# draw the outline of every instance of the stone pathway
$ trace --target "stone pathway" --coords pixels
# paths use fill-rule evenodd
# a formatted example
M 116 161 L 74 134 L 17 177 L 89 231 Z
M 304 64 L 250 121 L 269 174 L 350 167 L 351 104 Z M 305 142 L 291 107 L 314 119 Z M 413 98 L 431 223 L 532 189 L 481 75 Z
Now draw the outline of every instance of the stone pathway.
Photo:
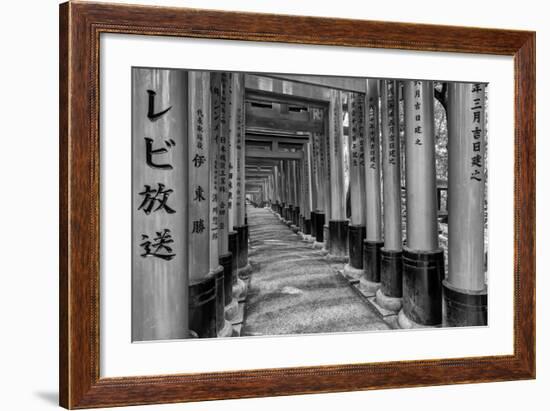
M 249 284 L 249 288 L 245 305 L 245 316 L 241 336 L 320 333 L 354 331 L 383 330 L 390 328 L 369 305 L 358 296 L 346 279 L 327 263 L 320 251 L 311 248 L 311 244 L 304 241 L 284 224 L 268 209 L 248 207 L 248 218 L 250 243 L 249 260 L 253 268 Z

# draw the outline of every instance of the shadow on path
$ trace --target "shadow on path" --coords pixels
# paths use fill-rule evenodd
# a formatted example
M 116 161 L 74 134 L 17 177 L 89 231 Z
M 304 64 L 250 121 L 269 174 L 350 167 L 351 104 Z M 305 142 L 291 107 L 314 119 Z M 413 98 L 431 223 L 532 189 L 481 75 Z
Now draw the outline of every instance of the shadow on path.
M 269 209 L 257 208 L 248 208 L 248 221 L 250 233 L 249 254 L 254 270 L 251 276 L 247 298 L 242 336 L 318 333 L 375 330 L 384 330 L 390 328 L 351 288 L 348 282 L 328 264 L 320 252 L 311 248 L 311 244 L 304 241 L 277 218 Z

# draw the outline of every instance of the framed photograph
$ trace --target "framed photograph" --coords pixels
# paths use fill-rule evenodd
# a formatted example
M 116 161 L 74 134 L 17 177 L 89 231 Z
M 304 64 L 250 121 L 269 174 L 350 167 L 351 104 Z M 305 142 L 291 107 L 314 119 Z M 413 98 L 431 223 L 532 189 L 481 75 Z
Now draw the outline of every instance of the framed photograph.
M 535 32 L 521 31 L 78 2 L 60 5 L 60 405 L 69 409 L 528 379 L 535 378 Z

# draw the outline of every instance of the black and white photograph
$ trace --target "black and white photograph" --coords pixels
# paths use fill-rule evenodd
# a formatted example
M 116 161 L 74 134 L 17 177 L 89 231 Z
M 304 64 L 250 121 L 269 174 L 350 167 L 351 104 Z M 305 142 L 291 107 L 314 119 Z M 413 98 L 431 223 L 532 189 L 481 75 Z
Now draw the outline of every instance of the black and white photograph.
M 493 3 L 471 0 L 449 3 L 433 0 L 379 2 L 296 0 L 27 0 L 2 3 L 2 37 L 2 189 L 2 282 L 1 411 L 105 410 L 198 411 L 478 411 L 544 410 L 550 388 L 550 297 L 550 259 L 544 258 L 550 246 L 550 160 L 549 98 L 550 28 L 546 2 L 531 0 Z
M 132 182 L 132 342 L 201 338 L 247 337 L 487 326 L 487 179 L 488 84 L 427 79 L 370 78 L 264 73 L 204 71 L 156 67 L 132 67 Z

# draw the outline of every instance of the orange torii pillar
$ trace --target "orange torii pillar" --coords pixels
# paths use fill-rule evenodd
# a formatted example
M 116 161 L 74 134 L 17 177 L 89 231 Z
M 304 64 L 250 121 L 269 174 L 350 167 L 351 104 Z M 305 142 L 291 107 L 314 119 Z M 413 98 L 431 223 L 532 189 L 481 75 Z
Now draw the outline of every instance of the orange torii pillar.
M 273 166 L 273 176 L 275 195 L 274 199 L 275 198 L 274 210 L 279 216 L 282 212 L 281 207 L 281 197 L 280 174 L 280 166 L 277 164 Z
M 365 172 L 366 194 L 366 238 L 364 242 L 363 256 L 364 260 L 363 266 L 364 274 L 361 282 L 367 293 L 374 294 L 380 286 L 380 263 L 381 249 L 383 245 L 382 237 L 381 212 L 380 172 L 379 105 L 379 80 L 375 79 L 367 79 L 366 110 L 367 129 L 366 134 L 366 155 Z
M 281 205 L 280 219 L 282 222 L 286 222 L 286 217 L 288 205 L 288 186 L 287 179 L 287 166 L 285 160 L 280 160 L 278 168 L 279 172 L 279 177 L 280 185 L 279 183 L 281 194 Z
M 449 243 L 448 256 L 448 276 L 443 282 L 444 308 L 443 323 L 447 326 L 472 326 L 487 325 L 487 288 L 485 276 L 484 246 L 485 204 L 484 200 L 485 180 L 485 84 L 472 84 L 450 83 L 448 93 L 448 158 L 449 162 L 448 223 Z
M 323 170 L 324 192 L 324 205 L 325 213 L 323 223 L 323 252 L 328 254 L 330 248 L 329 221 L 332 215 L 332 199 L 331 188 L 332 184 L 331 176 L 333 172 L 332 170 L 331 147 L 329 135 L 330 125 L 329 115 L 330 107 L 325 114 L 326 121 L 324 122 L 325 126 L 325 132 L 322 137 L 322 162 Z
M 331 96 L 329 114 L 329 127 L 330 181 L 331 211 L 329 225 L 329 250 L 328 258 L 343 261 L 347 260 L 348 250 L 348 227 L 349 223 L 346 217 L 345 197 L 344 186 L 344 164 L 343 141 L 343 120 L 342 91 L 331 90 Z
M 279 218 L 283 223 L 285 220 L 284 216 L 285 214 L 285 209 L 287 205 L 287 192 L 285 172 L 285 165 L 283 161 L 279 160 L 277 164 L 280 195 L 281 202 L 280 200 L 280 206 Z
M 232 124 L 234 127 L 236 150 L 236 160 L 235 167 L 233 171 L 236 175 L 236 198 L 234 198 L 234 203 L 236 210 L 236 222 L 237 226 L 233 228 L 238 234 L 238 274 L 243 278 L 247 278 L 251 271 L 251 267 L 248 261 L 248 242 L 249 234 L 246 219 L 245 170 L 245 127 L 244 74 L 238 73 L 234 73 L 234 83 L 233 92 L 235 95 L 234 103 L 232 106 L 234 117 Z
M 228 230 L 230 230 L 228 236 L 228 247 L 232 255 L 233 296 L 237 301 L 241 301 L 245 298 L 246 290 L 246 285 L 243 280 L 238 277 L 240 243 L 239 238 L 239 233 L 237 229 L 238 224 L 238 212 L 236 203 L 237 195 L 237 183 L 238 175 L 237 168 L 238 152 L 237 143 L 238 121 L 238 109 L 242 99 L 241 98 L 243 83 L 242 75 L 235 73 L 227 73 L 230 78 L 229 83 L 228 109 L 229 119 L 229 182 L 228 205 L 229 218 L 228 219 Z
M 325 221 L 329 211 L 328 204 L 328 164 L 326 150 L 325 134 L 315 132 L 312 136 L 314 150 L 315 166 L 315 178 L 314 183 L 317 192 L 315 213 L 312 216 L 312 233 L 315 238 L 313 247 L 319 249 L 324 247 L 326 238 L 325 231 Z M 323 120 L 323 110 L 317 108 L 313 113 L 319 120 Z
M 349 254 L 349 261 L 344 268 L 344 275 L 351 280 L 359 280 L 363 274 L 363 242 L 366 236 L 365 215 L 365 121 L 365 95 L 358 93 L 350 93 L 348 101 L 349 123 L 349 135 L 350 139 L 348 148 L 349 154 L 350 186 L 351 216 L 348 234 Z
M 224 270 L 224 282 L 225 316 L 231 322 L 238 314 L 238 303 L 233 292 L 237 272 L 233 272 L 233 255 L 229 249 L 229 214 L 228 210 L 230 173 L 229 150 L 229 128 L 230 92 L 231 74 L 223 72 L 221 73 L 212 73 L 211 78 L 212 102 L 212 134 L 214 142 L 217 142 L 217 155 L 214 161 L 214 166 L 217 171 L 217 220 L 219 261 Z
M 384 245 L 381 251 L 381 287 L 376 294 L 376 300 L 378 304 L 387 309 L 394 311 L 400 311 L 402 304 L 402 231 L 401 188 L 401 164 L 399 122 L 399 82 L 392 80 L 381 80 L 381 107 L 383 191 L 384 213 Z
M 187 142 L 187 72 L 179 70 L 169 70 L 132 68 L 132 151 L 133 155 L 132 172 L 132 230 L 134 234 L 132 241 L 132 341 L 183 339 L 189 337 L 188 316 L 188 219 L 187 201 L 188 197 Z M 158 202 L 164 195 L 168 197 L 166 203 Z
M 409 328 L 417 326 L 434 326 L 442 323 L 442 288 L 441 284 L 444 274 L 444 251 L 439 247 L 437 214 L 434 115 L 434 89 L 432 81 L 404 81 L 404 92 L 405 130 L 407 212 L 407 240 L 403 252 L 403 307 L 398 316 L 399 323 L 402 328 Z
M 271 196 L 271 191 L 270 180 L 269 176 L 268 176 L 264 178 L 264 180 L 262 188 L 262 204 L 261 206 L 265 208 L 267 204 L 271 203 L 270 202 Z
M 273 189 L 273 201 L 272 208 L 275 213 L 278 213 L 278 210 L 280 203 L 279 183 L 278 176 L 278 168 L 275 164 L 272 168 L 272 176 L 271 174 Z
M 303 237 L 306 241 L 312 242 L 314 240 L 311 236 L 311 219 L 310 219 L 312 207 L 311 184 L 311 143 L 309 142 L 303 145 L 303 158 L 301 162 L 301 206 L 302 213 L 301 218 L 301 229 Z
M 318 208 L 318 192 L 319 190 L 317 174 L 317 164 L 318 160 L 316 151 L 317 149 L 315 143 L 315 134 L 313 133 L 310 138 L 309 146 L 309 150 L 310 156 L 309 155 L 310 175 L 310 185 L 311 207 L 310 215 L 308 216 L 310 220 L 310 234 L 312 242 L 315 243 L 317 230 L 316 229 L 316 211 Z
M 302 166 L 303 160 L 298 160 L 300 161 L 295 161 L 296 167 L 296 189 L 298 210 L 297 211 L 297 222 L 298 232 L 303 232 L 303 216 L 302 214 L 304 209 L 303 202 L 303 170 Z
M 189 278 L 190 286 L 189 291 L 190 329 L 200 337 L 216 337 L 219 326 L 217 319 L 219 312 L 218 308 L 219 304 L 217 289 L 217 283 L 220 273 L 223 279 L 223 269 L 217 261 L 217 252 L 215 263 L 211 264 L 210 256 L 212 252 L 211 243 L 210 195 L 211 189 L 210 170 L 212 166 L 211 161 L 211 122 L 210 73 L 198 71 L 189 71 L 189 101 L 188 108 L 189 128 L 188 132 L 189 214 Z
M 267 200 L 270 208 L 275 204 L 275 192 L 273 175 L 272 174 L 268 176 L 267 182 L 268 192 L 268 196 Z
M 297 223 L 297 216 L 299 213 L 299 207 L 297 201 L 297 169 L 295 160 L 289 160 L 289 177 L 288 181 L 290 194 L 289 199 L 290 206 L 289 225 L 294 232 L 298 232 Z
M 210 216 L 209 227 L 210 244 L 209 253 L 210 271 L 216 275 L 216 329 L 218 337 L 228 337 L 233 335 L 233 329 L 231 324 L 226 318 L 226 305 L 225 290 L 226 275 L 228 276 L 227 281 L 232 285 L 230 266 L 228 271 L 220 262 L 219 245 L 219 201 L 218 197 L 219 189 L 219 174 L 220 134 L 219 120 L 221 108 L 221 77 L 219 73 L 210 73 L 210 86 L 207 92 L 210 96 L 211 106 L 210 115 L 210 119 L 209 150 L 209 166 L 208 166 L 210 177 L 209 184 L 210 188 L 206 196 L 208 196 Z
M 286 197 L 285 206 L 286 204 L 285 210 L 285 214 L 284 216 L 285 222 L 289 227 L 292 223 L 293 203 L 293 192 L 291 184 L 291 160 L 284 160 L 284 167 L 285 185 Z

